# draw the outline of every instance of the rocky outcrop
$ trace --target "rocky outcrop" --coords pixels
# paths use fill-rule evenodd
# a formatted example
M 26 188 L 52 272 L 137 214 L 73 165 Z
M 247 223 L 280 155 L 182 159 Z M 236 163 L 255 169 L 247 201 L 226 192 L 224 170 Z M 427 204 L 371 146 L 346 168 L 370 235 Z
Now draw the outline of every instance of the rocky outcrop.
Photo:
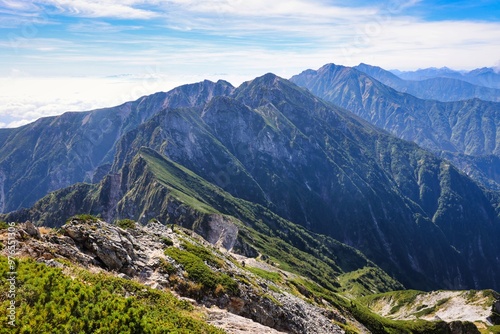
M 102 262 L 106 269 L 124 273 L 130 276 L 134 276 L 137 272 L 140 261 L 139 257 L 134 248 L 134 244 L 138 244 L 137 240 L 128 232 L 117 227 L 97 221 L 89 225 L 84 224 L 80 221 L 75 219 L 63 226 L 62 230 L 65 235 L 69 236 L 80 250 L 94 256 L 98 261 Z
M 488 319 L 492 324 L 496 325 L 500 325 L 500 299 L 494 302 L 492 306 L 491 313 L 490 317 Z
M 237 239 L 239 230 L 237 226 L 227 217 L 221 215 L 213 214 L 207 216 L 203 224 L 199 224 L 195 227 L 194 231 L 199 234 L 203 236 L 207 241 L 214 245 L 222 247 L 228 250 L 233 249 Z
M 24 232 L 25 230 L 27 234 L 34 238 L 39 239 L 40 239 L 41 235 L 39 229 L 29 221 L 27 221 L 24 225 Z
M 242 299 L 232 301 L 232 309 L 235 313 L 251 319 L 266 326 L 290 333 L 319 334 L 335 334 L 344 332 L 334 321 L 346 324 L 346 319 L 337 312 L 323 310 L 287 293 L 279 293 L 269 292 L 270 298 L 247 295 Z M 234 307 L 234 304 L 240 304 L 239 307 Z
M 208 323 L 212 324 L 223 329 L 228 333 L 233 334 L 256 334 L 254 333 L 263 334 L 286 334 L 285 332 L 281 332 L 253 321 L 253 320 L 216 308 L 209 308 L 208 311 Z

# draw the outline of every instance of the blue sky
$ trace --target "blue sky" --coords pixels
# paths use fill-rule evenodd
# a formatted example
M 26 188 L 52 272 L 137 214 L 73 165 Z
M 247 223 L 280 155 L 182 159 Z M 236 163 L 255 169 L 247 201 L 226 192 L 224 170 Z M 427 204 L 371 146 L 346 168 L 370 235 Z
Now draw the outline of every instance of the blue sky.
M 446 66 L 457 69 L 470 69 L 486 66 L 500 67 L 500 5 L 498 1 L 393 0 L 389 1 L 276 0 L 272 1 L 217 0 L 211 1 L 182 0 L 0 0 L 0 127 L 21 125 L 42 116 L 58 114 L 68 110 L 84 110 L 113 105 L 161 90 L 165 91 L 181 84 L 206 79 L 225 79 L 236 85 L 268 71 L 287 78 L 307 68 L 317 68 L 329 62 L 351 66 L 363 62 L 391 69 L 411 69 Z

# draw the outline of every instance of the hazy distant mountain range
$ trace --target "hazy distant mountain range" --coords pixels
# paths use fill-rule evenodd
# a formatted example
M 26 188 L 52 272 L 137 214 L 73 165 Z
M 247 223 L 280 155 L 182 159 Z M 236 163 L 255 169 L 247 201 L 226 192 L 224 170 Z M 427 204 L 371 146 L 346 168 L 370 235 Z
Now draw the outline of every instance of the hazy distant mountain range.
M 405 80 L 423 80 L 435 78 L 450 78 L 465 81 L 478 86 L 494 88 L 500 88 L 500 73 L 498 69 L 483 67 L 485 68 L 480 68 L 470 71 L 457 71 L 444 67 L 442 68 L 433 68 L 421 69 L 414 71 L 404 71 L 392 70 L 391 72 Z
M 422 70 L 417 72 L 400 72 L 398 76 L 379 67 L 363 64 L 354 67 L 354 68 L 369 75 L 373 78 L 394 89 L 400 92 L 405 92 L 422 99 L 427 99 L 443 101 L 456 101 L 477 98 L 488 101 L 500 102 L 500 90 L 486 86 L 478 85 L 487 79 L 468 80 L 466 75 L 458 72 L 451 72 L 445 71 L 448 75 L 440 76 L 441 72 L 436 70 L 433 77 L 429 71 Z M 497 81 L 500 86 L 500 76 L 493 72 L 488 72 L 491 76 L 487 77 L 493 87 L 497 87 Z M 452 75 L 449 73 L 454 73 L 457 75 Z M 401 79 L 403 78 L 412 78 L 410 79 Z M 428 75 L 423 74 L 428 72 Z

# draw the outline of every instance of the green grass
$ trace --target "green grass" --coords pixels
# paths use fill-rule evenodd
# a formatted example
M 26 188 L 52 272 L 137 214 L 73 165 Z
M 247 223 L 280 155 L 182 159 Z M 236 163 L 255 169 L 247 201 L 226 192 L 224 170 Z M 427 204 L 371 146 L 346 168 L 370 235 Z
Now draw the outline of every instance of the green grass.
M 203 213 L 219 213 L 214 208 L 206 203 L 202 196 L 212 196 L 216 187 L 212 186 L 197 175 L 180 165 L 172 161 L 165 159 L 152 150 L 143 148 L 141 151 L 141 155 L 147 162 L 153 173 L 162 184 L 168 188 L 177 199 Z
M 271 281 L 275 283 L 283 283 L 282 277 L 280 273 L 271 271 L 264 270 L 259 268 L 246 266 L 245 269 L 262 278 Z
M 415 300 L 417 296 L 423 293 L 422 291 L 412 290 L 402 290 L 400 291 L 393 291 L 385 293 L 378 294 L 374 294 L 369 296 L 363 297 L 358 299 L 359 302 L 364 305 L 369 307 L 372 303 L 380 299 L 386 299 L 394 302 L 394 306 L 392 308 L 389 313 L 394 314 L 398 312 L 403 306 L 410 304 Z
M 488 327 L 487 331 L 484 333 L 493 334 L 500 334 L 500 325 L 498 325 L 494 326 Z
M 213 271 L 204 261 L 216 266 L 221 266 L 221 260 L 216 258 L 205 249 L 185 242 L 186 249 L 172 248 L 167 248 L 164 253 L 169 256 L 182 265 L 187 274 L 189 279 L 200 284 L 199 289 L 191 289 L 191 291 L 185 291 L 196 297 L 208 293 L 213 294 L 217 294 L 222 292 L 226 292 L 231 295 L 236 295 L 240 292 L 236 281 L 228 275 L 224 273 Z
M 445 298 L 440 300 L 436 303 L 437 304 L 431 306 L 423 305 L 420 306 L 420 310 L 417 311 L 419 312 L 414 313 L 415 317 L 419 318 L 433 313 L 437 311 L 439 308 L 441 306 L 448 302 L 451 299 L 449 298 Z
M 357 297 L 371 295 L 374 293 L 381 291 L 387 291 L 392 290 L 393 286 L 387 284 L 387 278 L 378 268 L 366 266 L 362 268 L 354 271 L 345 273 L 339 276 L 339 281 L 342 287 L 341 291 L 346 295 L 352 297 Z
M 132 281 L 118 278 L 108 274 L 94 274 L 82 269 L 72 268 L 72 278 L 67 276 L 59 269 L 49 267 L 31 260 L 18 260 L 16 288 L 16 328 L 7 326 L 7 307 L 10 301 L 4 297 L 9 288 L 6 257 L 0 257 L 0 320 L 2 324 L 0 333 L 108 333 L 112 334 L 141 333 L 191 333 L 220 334 L 224 332 L 203 322 L 190 304 L 177 299 L 169 293 L 148 288 Z
M 437 306 L 433 305 L 434 306 L 426 307 L 422 308 L 422 309 L 415 313 L 414 314 L 416 318 L 420 318 L 421 317 L 426 316 L 435 312 L 437 308 Z
M 186 241 L 181 245 L 186 251 L 215 267 L 220 269 L 224 267 L 224 261 L 212 253 L 217 251 L 216 250 L 205 247 L 191 243 Z

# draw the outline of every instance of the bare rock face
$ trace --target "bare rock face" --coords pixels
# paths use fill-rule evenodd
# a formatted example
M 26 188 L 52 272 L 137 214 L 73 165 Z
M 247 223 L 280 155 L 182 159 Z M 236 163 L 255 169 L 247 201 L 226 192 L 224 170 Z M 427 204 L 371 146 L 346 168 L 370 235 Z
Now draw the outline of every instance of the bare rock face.
M 212 244 L 217 246 L 221 246 L 228 250 L 232 249 L 236 242 L 238 235 L 239 230 L 237 226 L 227 218 L 221 215 L 213 214 L 205 218 L 206 223 L 198 226 L 195 230 L 195 232 L 203 236 L 206 240 Z
M 227 333 L 234 334 L 286 334 L 286 332 L 281 332 L 253 321 L 253 320 L 216 308 L 212 308 L 208 310 L 208 322 L 216 326 L 224 329 Z
M 492 313 L 488 319 L 492 324 L 496 325 L 500 325 L 500 300 L 496 300 L 492 306 Z
M 36 226 L 32 223 L 29 221 L 28 221 L 22 225 L 21 228 L 29 235 L 34 238 L 39 239 L 41 238 L 40 232 Z
M 241 238 L 240 231 L 236 224 L 231 219 L 226 216 L 218 214 L 204 215 L 202 223 L 185 227 L 192 229 L 211 244 L 217 247 L 221 247 L 234 253 L 243 255 L 247 257 L 258 257 L 258 252 Z
M 134 246 L 137 242 L 131 234 L 124 230 L 118 227 L 98 221 L 83 223 L 77 220 L 73 220 L 62 227 L 65 234 L 74 240 L 77 247 L 93 255 L 104 264 L 107 269 L 124 273 L 130 276 L 136 273 L 138 267 L 133 263 L 137 258 L 137 254 L 135 253 Z
M 493 308 L 493 312 L 498 313 L 496 314 L 500 314 L 500 300 L 498 300 L 494 303 Z
M 254 296 L 245 296 L 246 301 L 245 305 L 241 308 L 240 314 L 259 323 L 272 328 L 289 333 L 312 334 L 339 334 L 344 332 L 339 326 L 333 323 L 333 321 L 344 323 L 347 321 L 339 314 L 324 310 L 320 312 L 320 309 L 304 301 L 286 293 L 277 293 L 269 292 L 273 297 L 273 299 L 265 298 L 257 298 Z

